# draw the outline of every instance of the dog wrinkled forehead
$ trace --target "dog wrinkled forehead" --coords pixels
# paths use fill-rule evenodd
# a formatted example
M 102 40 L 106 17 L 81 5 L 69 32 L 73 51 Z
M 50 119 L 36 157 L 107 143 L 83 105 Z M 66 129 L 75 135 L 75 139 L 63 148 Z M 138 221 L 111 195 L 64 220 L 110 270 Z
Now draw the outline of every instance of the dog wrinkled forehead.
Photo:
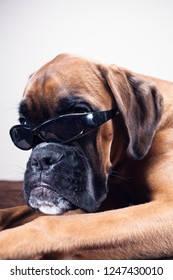
M 23 99 L 21 105 L 23 107 L 22 111 L 26 110 L 31 111 L 31 109 L 40 113 L 45 114 L 45 110 L 47 113 L 46 119 L 50 115 L 55 111 L 55 107 L 61 107 L 60 104 L 65 104 L 64 99 L 66 99 L 66 103 L 72 103 L 76 100 L 82 100 L 92 105 L 93 103 L 93 107 L 105 110 L 111 108 L 111 100 L 109 103 L 108 98 L 109 94 L 108 94 L 104 84 L 103 78 L 99 70 L 98 64 L 96 62 L 73 56 L 69 55 L 60 55 L 42 67 L 31 76 L 27 84 L 24 92 Z M 67 100 L 69 97 L 69 102 Z
M 76 94 L 85 94 L 90 93 L 90 98 L 96 94 L 99 95 L 100 91 L 103 87 L 103 81 L 102 76 L 97 66 L 97 63 L 83 58 L 67 55 L 60 55 L 42 67 L 31 76 L 25 89 L 24 96 L 32 95 L 33 91 L 42 96 L 46 96 L 49 98 L 53 96 L 54 93 L 55 97 L 57 94 L 65 96 L 69 94 L 69 92 L 76 92 Z

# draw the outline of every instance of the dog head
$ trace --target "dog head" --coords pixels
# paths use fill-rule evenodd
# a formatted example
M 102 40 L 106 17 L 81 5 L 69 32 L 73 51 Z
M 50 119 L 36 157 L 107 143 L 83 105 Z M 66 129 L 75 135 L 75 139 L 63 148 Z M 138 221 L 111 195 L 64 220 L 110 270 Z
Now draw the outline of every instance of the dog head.
M 25 89 L 19 110 L 21 125 L 34 134 L 33 149 L 27 165 L 24 181 L 24 192 L 27 203 L 33 208 L 48 214 L 59 214 L 71 209 L 80 208 L 88 212 L 96 212 L 107 195 L 108 189 L 107 182 L 111 167 L 116 164 L 125 153 L 133 159 L 142 159 L 147 153 L 151 145 L 161 115 L 162 99 L 156 88 L 151 84 L 140 77 L 128 71 L 115 66 L 108 67 L 92 61 L 69 55 L 60 55 L 37 71 L 31 76 Z M 87 117 L 87 122 L 94 118 L 97 125 L 89 124 L 94 128 L 87 131 L 75 137 L 73 122 L 76 118 Z M 54 124 L 59 123 L 58 133 L 62 139 L 66 134 L 73 135 L 71 141 L 58 141 L 52 135 L 51 131 L 52 119 Z M 103 117 L 104 112 L 109 115 L 105 121 L 99 123 L 98 119 Z M 63 126 L 64 116 L 68 121 L 68 126 Z M 44 137 L 45 133 L 50 134 L 45 142 Z M 49 131 L 45 132 L 48 126 Z

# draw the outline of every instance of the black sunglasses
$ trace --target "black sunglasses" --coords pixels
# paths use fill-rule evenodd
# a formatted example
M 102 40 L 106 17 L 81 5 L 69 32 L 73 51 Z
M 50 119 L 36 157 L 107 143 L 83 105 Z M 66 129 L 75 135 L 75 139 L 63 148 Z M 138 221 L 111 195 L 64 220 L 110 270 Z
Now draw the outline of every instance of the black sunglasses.
M 37 127 L 33 129 L 26 125 L 19 125 L 13 126 L 10 130 L 10 135 L 12 140 L 16 147 L 23 150 L 28 150 L 34 147 L 38 144 L 38 138 L 44 142 L 50 142 L 67 143 L 75 140 L 98 128 L 98 127 L 112 118 L 113 118 L 117 111 L 116 108 L 108 111 L 99 111 L 87 113 L 78 113 L 63 115 L 57 117 L 49 120 L 43 123 Z

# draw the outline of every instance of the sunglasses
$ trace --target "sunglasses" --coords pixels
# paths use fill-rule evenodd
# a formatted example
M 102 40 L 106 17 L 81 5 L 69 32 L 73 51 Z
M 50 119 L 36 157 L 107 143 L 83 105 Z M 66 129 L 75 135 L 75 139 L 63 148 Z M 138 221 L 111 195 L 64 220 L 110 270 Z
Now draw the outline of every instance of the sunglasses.
M 113 118 L 116 113 L 119 113 L 114 109 L 106 111 L 99 111 L 87 113 L 78 113 L 63 115 L 57 117 L 46 121 L 40 125 L 33 129 L 26 125 L 17 125 L 13 126 L 10 130 L 10 135 L 12 140 L 16 147 L 23 150 L 28 150 L 36 146 L 40 141 L 38 143 L 38 138 L 43 142 L 49 142 L 68 143 L 72 141 L 76 140 L 92 131 L 96 129 L 104 123 Z

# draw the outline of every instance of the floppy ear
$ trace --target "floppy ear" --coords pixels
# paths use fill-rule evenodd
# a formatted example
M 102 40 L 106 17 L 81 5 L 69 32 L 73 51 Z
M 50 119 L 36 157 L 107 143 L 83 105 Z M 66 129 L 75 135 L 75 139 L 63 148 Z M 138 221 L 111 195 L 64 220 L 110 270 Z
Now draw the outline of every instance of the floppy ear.
M 127 154 L 129 158 L 136 159 L 142 159 L 148 152 L 152 142 L 154 136 L 157 129 L 158 124 L 161 117 L 162 109 L 162 97 L 155 86 L 149 81 L 144 79 L 139 75 L 133 73 L 124 69 L 118 68 L 112 65 L 112 66 L 102 69 L 102 75 L 103 74 L 114 98 L 117 106 L 121 115 L 126 128 L 129 141 L 127 150 Z

